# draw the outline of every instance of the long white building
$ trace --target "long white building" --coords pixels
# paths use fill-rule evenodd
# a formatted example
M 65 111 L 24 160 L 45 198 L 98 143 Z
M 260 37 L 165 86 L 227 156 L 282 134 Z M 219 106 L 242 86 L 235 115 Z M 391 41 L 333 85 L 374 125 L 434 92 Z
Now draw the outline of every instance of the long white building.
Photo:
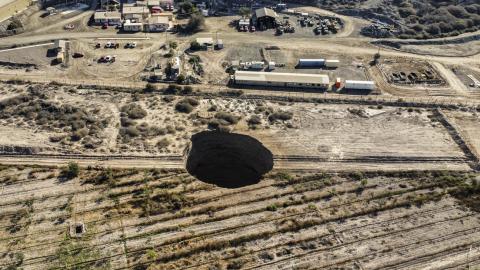
M 288 87 L 320 89 L 325 89 L 329 87 L 330 83 L 328 75 L 320 74 L 287 73 L 262 72 L 242 71 L 236 71 L 234 75 L 234 83 L 240 85 L 264 86 L 279 87 Z

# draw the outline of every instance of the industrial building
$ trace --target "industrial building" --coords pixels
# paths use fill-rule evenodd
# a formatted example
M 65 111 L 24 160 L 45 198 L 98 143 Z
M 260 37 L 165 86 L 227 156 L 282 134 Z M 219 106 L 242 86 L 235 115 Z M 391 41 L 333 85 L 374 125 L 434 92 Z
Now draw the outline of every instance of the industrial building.
M 278 15 L 277 14 L 274 10 L 266 8 L 261 8 L 256 10 L 252 18 L 252 20 L 253 24 L 257 26 L 260 30 L 264 30 L 269 29 L 276 28 L 277 24 Z
M 168 18 L 167 17 L 157 16 L 152 16 L 147 19 L 145 23 L 145 31 L 150 32 L 160 32 L 167 31 L 170 27 L 170 22 Z
M 350 80 L 346 80 L 345 83 L 345 89 L 360 90 L 374 90 L 375 88 L 375 82 L 371 81 L 362 81 Z
M 106 24 L 111 25 L 121 25 L 122 21 L 120 12 L 112 11 L 114 12 L 98 11 L 94 13 L 94 20 L 95 24 L 100 25 Z
M 234 75 L 234 83 L 240 85 L 262 86 L 279 87 L 294 87 L 298 88 L 321 89 L 327 89 L 330 83 L 328 75 L 320 74 L 312 74 L 290 73 L 257 72 L 251 71 L 236 71 Z

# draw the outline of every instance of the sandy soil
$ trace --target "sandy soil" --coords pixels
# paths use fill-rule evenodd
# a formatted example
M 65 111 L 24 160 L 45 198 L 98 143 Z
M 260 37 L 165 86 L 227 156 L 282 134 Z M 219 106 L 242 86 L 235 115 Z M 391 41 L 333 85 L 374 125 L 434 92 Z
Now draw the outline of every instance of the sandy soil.
M 422 269 L 461 268 L 469 263 L 472 268 L 478 266 L 480 257 L 478 224 L 479 214 L 463 206 L 457 199 L 444 195 L 432 177 L 405 177 L 363 176 L 363 182 L 344 176 L 284 173 L 291 181 L 271 173 L 257 184 L 235 189 L 224 189 L 203 183 L 182 172 L 125 170 L 112 172 L 113 183 L 96 183 L 90 182 L 103 174 L 95 169 L 83 170 L 79 177 L 65 181 L 58 181 L 59 169 L 16 167 L 4 167 L 0 170 L 2 193 L 0 231 L 0 265 L 18 264 L 29 270 L 68 264 L 74 257 L 80 265 L 88 267 L 107 265 L 112 269 L 132 268 L 141 264 L 167 269 L 209 269 L 216 265 L 222 269 L 234 264 L 243 268 L 280 269 L 309 269 L 321 266 L 359 269 Z M 86 233 L 78 240 L 64 236 L 78 221 L 86 225 Z M 82 256 L 72 257 L 61 250 L 82 250 Z

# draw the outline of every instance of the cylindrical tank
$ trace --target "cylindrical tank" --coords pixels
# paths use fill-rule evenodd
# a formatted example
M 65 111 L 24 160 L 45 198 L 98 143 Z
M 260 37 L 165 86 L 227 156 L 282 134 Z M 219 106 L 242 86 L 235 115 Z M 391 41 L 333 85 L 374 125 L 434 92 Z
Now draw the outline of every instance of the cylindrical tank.
M 299 59 L 298 67 L 321 67 L 325 65 L 325 59 Z

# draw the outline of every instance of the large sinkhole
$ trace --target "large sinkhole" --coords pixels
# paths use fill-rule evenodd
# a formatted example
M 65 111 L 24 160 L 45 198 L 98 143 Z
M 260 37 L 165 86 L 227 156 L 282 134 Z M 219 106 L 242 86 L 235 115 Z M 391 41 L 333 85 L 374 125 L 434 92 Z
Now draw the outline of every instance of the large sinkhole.
M 249 136 L 240 134 L 212 131 L 205 131 L 193 135 L 191 139 L 191 143 L 186 150 L 186 168 L 189 173 L 204 182 L 227 188 L 236 188 L 258 183 L 264 174 L 270 171 L 273 167 L 273 154 L 257 140 Z

